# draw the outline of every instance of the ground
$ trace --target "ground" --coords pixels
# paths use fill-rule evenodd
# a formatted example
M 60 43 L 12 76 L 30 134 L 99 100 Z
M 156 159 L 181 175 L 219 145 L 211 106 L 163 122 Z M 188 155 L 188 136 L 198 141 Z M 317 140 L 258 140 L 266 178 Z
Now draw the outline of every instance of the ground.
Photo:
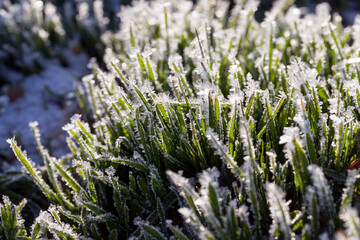
M 49 147 L 55 157 L 59 157 L 68 152 L 65 142 L 66 134 L 61 128 L 77 110 L 76 101 L 74 91 L 74 85 L 79 84 L 82 76 L 88 74 L 87 64 L 89 60 L 86 54 L 82 53 L 76 53 L 67 49 L 67 58 L 70 67 L 66 68 L 55 61 L 48 61 L 41 73 L 28 76 L 18 85 L 9 85 L 4 88 L 6 94 L 1 98 L 5 105 L 0 116 L 0 150 L 2 157 L 8 161 L 4 163 L 3 170 L 8 171 L 14 170 L 20 168 L 20 163 L 15 158 L 6 140 L 15 136 L 17 140 L 27 151 L 30 158 L 39 164 L 42 161 L 36 149 L 33 136 L 29 127 L 29 122 L 38 121 L 43 144 Z

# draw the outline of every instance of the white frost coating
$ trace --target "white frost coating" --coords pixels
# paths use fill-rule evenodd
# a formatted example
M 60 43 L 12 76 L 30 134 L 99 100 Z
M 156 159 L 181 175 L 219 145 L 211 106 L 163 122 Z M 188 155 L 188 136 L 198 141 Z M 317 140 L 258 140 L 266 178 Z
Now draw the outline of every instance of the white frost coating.
M 250 130 L 249 123 L 249 122 L 245 120 L 244 119 L 241 123 L 240 130 L 241 138 L 243 146 L 245 153 L 250 160 L 253 161 L 255 156 L 255 152 L 251 136 L 250 135 L 249 128 Z M 254 160 L 253 164 L 256 164 Z M 256 167 L 255 165 L 252 167 Z
M 345 239 L 354 240 L 360 239 L 360 221 L 358 212 L 356 209 L 349 206 L 347 206 L 341 216 L 345 223 L 346 228 L 347 238 Z
M 275 178 L 277 175 L 277 171 L 276 171 L 278 164 L 282 164 L 276 161 L 276 153 L 272 152 L 266 152 L 266 154 L 269 158 L 270 165 L 269 169 L 273 175 L 273 180 L 275 180 Z
M 77 123 L 81 121 L 81 116 L 80 114 L 76 114 L 72 116 L 70 120 L 72 122 L 70 123 L 69 123 L 63 126 L 62 128 L 64 131 L 77 130 L 80 128 Z
M 291 239 L 294 237 L 291 228 L 291 220 L 289 210 L 289 202 L 285 202 L 285 195 L 275 184 L 267 183 L 266 188 L 267 192 L 267 197 L 271 213 L 271 216 L 273 220 L 270 230 L 270 233 L 274 238 L 276 230 L 280 230 L 284 235 L 284 239 Z
M 24 229 L 24 220 L 21 216 L 20 212 L 23 207 L 27 202 L 27 201 L 28 200 L 24 199 L 18 204 L 20 205 L 14 205 L 10 200 L 8 196 L 4 195 L 2 197 L 2 203 L 0 203 L 0 206 L 1 212 L 8 212 L 9 210 L 10 218 L 9 220 L 6 216 L 8 214 L 2 215 L 1 220 L 1 226 L 2 226 L 5 233 L 6 238 L 9 239 L 13 238 L 13 232 L 12 235 L 9 235 L 9 230 L 11 231 L 13 229 L 9 229 L 9 225 L 8 225 L 10 220 L 16 220 L 16 227 L 20 229 Z M 22 205 L 21 209 L 18 207 Z
M 40 173 L 35 164 L 31 159 L 27 157 L 27 153 L 24 149 L 23 152 L 20 147 L 18 145 L 15 139 L 13 138 L 11 139 L 7 139 L 6 141 L 10 146 L 11 149 L 14 153 L 15 155 L 16 151 L 16 147 L 20 152 L 20 153 L 24 159 L 24 160 L 33 170 L 36 175 L 37 175 L 37 182 L 40 182 L 40 180 L 38 177 L 40 174 Z M 31 174 L 28 170 L 24 165 L 21 165 L 23 170 L 31 175 Z
M 295 150 L 295 146 L 293 143 L 294 140 L 298 142 L 299 144 L 301 143 L 300 136 L 300 131 L 298 127 L 284 127 L 283 135 L 280 138 L 279 144 L 285 144 L 284 152 L 287 159 L 290 160 L 292 159 L 292 154 L 293 154 Z
M 308 219 L 310 220 L 310 224 L 313 225 L 317 223 L 318 219 L 316 219 L 313 217 L 314 213 L 317 217 L 319 215 L 319 211 L 320 211 L 318 207 L 318 202 L 316 196 L 316 191 L 314 187 L 312 186 L 308 186 L 307 185 L 305 198 L 306 202 L 306 211 L 308 215 Z M 310 228 L 310 227 L 307 230 L 310 234 L 313 230 L 313 228 Z M 315 209 L 314 207 L 315 204 Z
M 342 143 L 344 135 L 344 130 L 346 126 L 346 123 L 344 117 L 340 117 L 336 115 L 332 114 L 331 116 L 330 114 L 330 119 L 332 120 L 334 129 L 335 131 L 334 139 L 331 143 L 332 147 L 336 148 L 336 152 L 337 151 L 340 157 L 342 149 Z M 339 163 L 342 164 L 342 162 Z
M 195 37 L 190 44 L 193 50 L 193 54 L 199 59 L 202 59 L 203 57 L 202 55 L 203 53 L 205 57 L 206 55 L 204 51 L 205 49 L 205 43 L 206 37 L 205 37 L 201 35 L 199 37 Z
M 218 135 L 209 127 L 206 132 L 206 136 L 211 143 L 213 148 L 217 151 L 214 152 L 221 157 L 226 165 L 235 175 L 235 176 L 240 177 L 240 169 L 237 164 L 234 160 L 232 156 L 228 153 L 226 149 L 220 141 Z
M 250 72 L 246 75 L 246 81 L 247 79 L 245 86 L 244 93 L 245 91 L 246 101 L 249 101 L 250 97 L 254 94 L 260 92 L 262 92 L 259 85 L 259 81 L 255 81 L 252 76 Z
M 55 239 L 58 238 L 58 234 L 63 236 L 66 235 L 70 236 L 75 239 L 80 239 L 79 235 L 73 231 L 73 227 L 68 224 L 63 223 L 61 222 L 57 222 L 55 217 L 54 214 L 58 215 L 60 213 L 56 212 L 58 211 L 56 207 L 51 205 L 46 211 L 41 211 L 38 217 L 36 218 L 33 227 L 37 223 L 41 224 L 39 225 L 45 228 L 52 234 Z
M 319 198 L 320 204 L 320 205 L 324 210 L 329 211 L 334 211 L 333 207 L 335 207 L 331 204 L 333 203 L 332 194 L 329 185 L 321 168 L 316 165 L 309 165 L 308 168 L 310 175 Z
M 169 56 L 168 63 L 169 67 L 173 74 L 177 73 L 174 67 L 175 66 L 179 72 L 184 72 L 183 61 L 182 57 L 177 53 L 176 54 Z
M 349 170 L 345 186 L 347 186 L 343 189 L 342 202 L 342 207 L 344 207 L 348 205 L 351 205 L 351 201 L 354 193 L 355 183 L 356 181 L 360 176 L 357 172 L 357 170 Z
M 220 188 L 218 179 L 220 175 L 219 171 L 215 168 L 203 170 L 199 177 L 200 188 L 196 191 L 194 191 L 194 187 L 188 184 L 188 180 L 180 176 L 170 172 L 167 173 L 175 184 L 177 179 L 180 184 L 179 188 L 180 194 L 184 196 L 184 200 L 192 199 L 196 209 L 195 209 L 188 203 L 188 207 L 183 207 L 178 210 L 183 216 L 186 223 L 190 224 L 195 229 L 199 239 L 226 239 L 231 238 L 232 234 L 226 235 L 227 231 L 232 231 L 232 213 L 236 216 L 250 228 L 247 207 L 243 205 L 237 208 L 235 199 L 230 200 L 230 191 L 226 188 Z M 224 232 L 216 231 L 223 228 Z M 199 220 L 198 214 L 202 216 Z M 218 204 L 214 205 L 216 200 Z
M 220 222 L 218 220 L 214 213 L 214 211 L 210 203 L 209 194 L 209 186 L 210 184 L 213 188 L 218 199 L 220 206 L 222 200 L 218 198 L 220 198 L 219 187 L 218 182 L 217 180 L 220 175 L 220 174 L 216 168 L 211 168 L 213 169 L 204 170 L 200 176 L 199 181 L 201 185 L 200 191 L 199 193 L 200 197 L 195 200 L 195 205 L 199 207 L 204 214 L 210 218 L 211 218 L 212 224 L 213 224 L 217 227 L 222 227 Z
M 190 196 L 193 200 L 200 198 L 200 196 L 194 191 L 193 187 L 189 182 L 189 180 L 183 177 L 182 176 L 182 172 L 176 173 L 173 172 L 168 170 L 166 173 L 174 184 L 179 188 L 180 194 L 185 199 L 186 199 L 186 195 Z M 198 228 L 201 221 L 195 213 L 193 209 L 186 207 L 182 207 L 177 211 L 183 215 L 185 222 L 190 223 L 194 226 L 194 227 Z M 194 219 L 195 221 L 192 220 Z
M 301 91 L 300 93 L 301 88 L 306 89 L 306 93 L 308 93 L 308 91 L 305 85 L 306 82 L 309 86 L 310 90 L 315 89 L 318 84 L 317 74 L 318 74 L 316 70 L 310 68 L 303 62 L 298 58 L 294 56 L 291 60 L 291 64 L 288 67 L 288 71 L 287 82 L 290 86 L 290 89 L 294 88 L 296 94 L 294 97 L 298 96 L 297 95 L 301 95 Z
M 313 136 L 312 131 L 309 120 L 308 119 L 305 107 L 306 106 L 306 102 L 304 99 L 300 98 L 301 99 L 296 99 L 296 114 L 294 118 L 293 119 L 299 126 L 303 134 L 308 134 L 311 138 L 312 140 Z
M 248 196 L 248 201 L 250 205 L 250 209 L 251 211 L 254 215 L 258 224 L 259 224 L 262 217 L 260 213 L 259 194 L 257 190 L 255 179 L 254 175 L 256 174 L 252 163 L 250 159 L 251 158 L 247 156 L 244 160 L 245 160 L 244 164 L 242 166 L 244 175 L 244 179 L 246 192 Z
M 330 113 L 340 115 L 340 113 L 344 112 L 345 110 L 344 106 L 345 106 L 344 102 L 341 99 L 338 92 L 338 95 L 335 97 L 328 99 L 329 104 L 330 102 L 330 107 L 329 109 Z
M 307 167 L 313 183 L 315 193 L 317 197 L 318 201 L 318 205 L 320 209 L 327 216 L 328 220 L 328 227 L 330 232 L 334 231 L 335 227 L 334 219 L 333 219 L 336 214 L 335 213 L 335 209 L 333 195 L 328 183 L 322 170 L 319 166 L 315 165 L 311 165 Z
M 96 215 L 90 215 L 90 213 L 87 217 L 86 216 L 87 220 L 97 222 L 103 222 L 112 221 L 117 218 L 111 213 L 104 213 L 106 214 Z
M 195 194 L 197 194 L 198 193 L 194 192 L 192 187 L 190 183 L 189 184 L 189 180 L 182 176 L 182 171 L 177 172 L 179 173 L 174 173 L 174 172 L 167 170 L 169 171 L 166 171 L 167 174 L 171 180 L 175 185 L 184 189 L 189 192 L 191 192 Z

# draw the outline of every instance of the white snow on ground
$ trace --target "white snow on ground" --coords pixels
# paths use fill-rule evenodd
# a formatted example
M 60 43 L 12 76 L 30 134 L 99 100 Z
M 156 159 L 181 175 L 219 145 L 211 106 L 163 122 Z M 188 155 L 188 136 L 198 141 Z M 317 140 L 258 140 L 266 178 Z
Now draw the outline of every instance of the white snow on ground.
M 0 116 L 0 154 L 9 159 L 14 159 L 14 156 L 6 140 L 17 134 L 18 143 L 27 151 L 28 156 L 37 163 L 43 163 L 35 147 L 34 139 L 28 124 L 32 121 L 38 121 L 40 130 L 42 143 L 46 145 L 47 140 L 50 139 L 52 154 L 58 158 L 68 152 L 67 146 L 65 142 L 66 133 L 60 128 L 67 122 L 74 112 L 76 105 L 76 100 L 69 101 L 65 104 L 57 101 L 55 97 L 46 90 L 47 87 L 57 94 L 65 95 L 72 92 L 74 95 L 74 85 L 81 77 L 89 72 L 86 66 L 89 60 L 86 54 L 80 54 L 76 55 L 69 50 L 66 54 L 70 68 L 64 68 L 55 62 L 49 61 L 44 68 L 44 70 L 39 74 L 32 75 L 26 78 L 20 86 L 24 89 L 24 95 L 13 102 L 7 104 Z M 17 160 L 11 165 L 4 164 L 4 171 L 9 171 L 10 165 L 12 170 L 19 168 L 20 164 Z

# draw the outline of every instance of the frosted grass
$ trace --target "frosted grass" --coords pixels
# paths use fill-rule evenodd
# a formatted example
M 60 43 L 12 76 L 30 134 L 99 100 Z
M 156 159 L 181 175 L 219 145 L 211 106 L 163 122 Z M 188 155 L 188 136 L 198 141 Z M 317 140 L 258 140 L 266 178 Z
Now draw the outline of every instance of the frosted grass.
M 358 236 L 359 218 L 356 210 L 358 187 L 358 170 L 348 171 L 349 165 L 356 166 L 358 161 L 359 97 L 358 84 L 350 84 L 360 80 L 356 58 L 359 51 L 350 41 L 351 29 L 358 26 L 343 27 L 337 15 L 332 16 L 327 4 L 317 5 L 315 13 L 303 13 L 288 1 L 277 1 L 262 23 L 255 22 L 254 15 L 259 1 L 237 1 L 233 11 L 227 16 L 227 2 L 202 0 L 195 5 L 188 1 L 180 2 L 170 1 L 138 2 L 120 12 L 123 22 L 120 32 L 103 34 L 102 40 L 106 47 L 104 60 L 109 69 L 98 70 L 94 65 L 92 74 L 83 78 L 84 86 L 75 91 L 84 115 L 75 115 L 65 129 L 69 134 L 68 143 L 72 153 L 68 159 L 51 158 L 47 168 L 32 174 L 28 160 L 11 139 L 14 150 L 37 182 L 46 185 L 45 198 L 54 206 L 44 210 L 27 235 L 38 237 L 70 238 L 149 239 L 328 239 Z M 320 21 L 326 24 L 314 24 Z

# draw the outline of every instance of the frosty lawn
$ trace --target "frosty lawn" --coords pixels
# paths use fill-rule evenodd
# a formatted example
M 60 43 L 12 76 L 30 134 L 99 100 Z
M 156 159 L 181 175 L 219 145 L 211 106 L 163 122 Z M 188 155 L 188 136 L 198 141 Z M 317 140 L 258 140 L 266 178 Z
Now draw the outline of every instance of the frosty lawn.
M 350 164 L 358 158 L 359 97 L 360 17 L 356 18 L 354 25 L 344 28 L 338 15 L 330 16 L 328 4 L 317 5 L 315 14 L 304 13 L 289 1 L 278 0 L 261 24 L 253 18 L 258 1 L 239 1 L 228 16 L 226 2 L 202 0 L 195 5 L 187 1 L 167 1 L 137 2 L 119 12 L 122 22 L 120 32 L 105 32 L 100 38 L 106 48 L 104 59 L 108 70 L 94 68 L 92 74 L 83 78 L 84 87 L 75 90 L 83 115 L 74 115 L 63 128 L 68 134 L 67 143 L 72 155 L 58 159 L 52 157 L 42 144 L 36 122 L 31 124 L 38 150 L 44 161 L 44 167 L 37 167 L 12 138 L 7 141 L 28 174 L 42 191 L 44 200 L 50 203 L 33 222 L 31 229 L 26 229 L 20 213 L 26 201 L 14 206 L 6 196 L 1 207 L 1 233 L 3 238 L 11 239 L 16 236 L 23 239 L 49 238 L 68 239 L 211 239 L 360 239 L 360 220 L 358 210 L 358 169 L 348 170 Z

